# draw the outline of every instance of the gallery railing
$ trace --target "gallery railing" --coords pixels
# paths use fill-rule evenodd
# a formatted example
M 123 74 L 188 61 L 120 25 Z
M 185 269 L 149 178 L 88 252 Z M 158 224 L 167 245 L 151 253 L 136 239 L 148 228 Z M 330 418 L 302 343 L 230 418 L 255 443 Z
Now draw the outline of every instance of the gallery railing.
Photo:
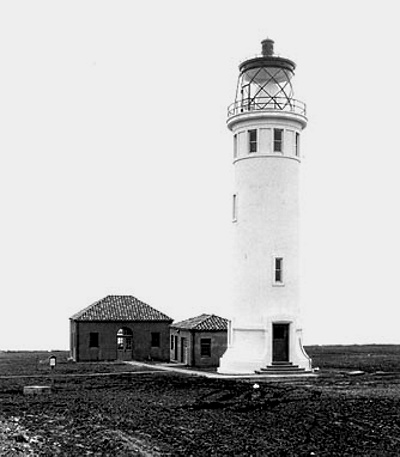
M 298 100 L 285 97 L 256 97 L 254 98 L 249 98 L 234 102 L 228 108 L 228 117 L 247 112 L 256 111 L 284 111 L 306 116 L 306 104 Z

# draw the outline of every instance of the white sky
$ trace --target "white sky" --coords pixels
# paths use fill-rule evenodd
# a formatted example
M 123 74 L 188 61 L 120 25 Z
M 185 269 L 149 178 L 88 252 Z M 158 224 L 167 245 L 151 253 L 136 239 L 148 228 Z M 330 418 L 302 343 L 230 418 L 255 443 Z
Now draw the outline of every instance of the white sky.
M 1 212 L 0 264 L 1 284 L 0 349 L 66 349 L 69 345 L 69 316 L 108 294 L 131 294 L 178 320 L 209 312 L 224 316 L 229 308 L 229 266 L 231 221 L 232 139 L 226 125 L 226 108 L 234 99 L 239 62 L 259 52 L 262 38 L 274 38 L 276 52 L 297 62 L 295 96 L 307 103 L 309 124 L 302 137 L 304 186 L 302 216 L 304 333 L 306 344 L 349 343 L 400 343 L 398 327 L 400 243 L 398 145 L 400 97 L 397 85 L 400 80 L 398 15 L 396 2 L 334 1 L 122 1 L 10 1 L 0 3 L 0 178 Z

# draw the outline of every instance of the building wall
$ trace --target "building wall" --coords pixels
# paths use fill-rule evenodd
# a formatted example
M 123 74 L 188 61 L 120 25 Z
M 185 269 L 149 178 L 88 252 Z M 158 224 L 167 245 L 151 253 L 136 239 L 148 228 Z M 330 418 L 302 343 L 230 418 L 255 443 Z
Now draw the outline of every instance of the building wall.
M 273 358 L 272 343 L 272 329 L 274 323 L 284 323 L 290 325 L 290 361 L 308 369 L 309 362 L 302 348 L 302 329 L 299 286 L 299 229 L 300 207 L 299 202 L 300 160 L 299 149 L 296 155 L 296 135 L 300 135 L 306 124 L 306 119 L 293 113 L 257 112 L 232 117 L 228 122 L 228 127 L 239 137 L 234 163 L 234 195 L 235 209 L 233 221 L 233 241 L 232 258 L 233 268 L 231 309 L 228 316 L 231 322 L 230 346 L 221 361 L 219 373 L 249 373 L 271 363 Z M 248 130 L 257 129 L 259 139 L 257 152 L 250 152 L 248 141 Z M 283 130 L 282 148 L 281 152 L 274 152 L 273 129 Z M 283 259 L 282 281 L 275 281 L 275 258 Z
M 226 350 L 227 346 L 227 331 L 219 331 L 207 332 L 186 330 L 171 328 L 170 335 L 170 357 L 171 361 L 175 361 L 181 363 L 185 363 L 190 366 L 205 367 L 219 366 L 219 360 Z M 201 339 L 211 339 L 211 356 L 201 356 Z M 187 347 L 183 346 L 185 344 L 183 340 L 186 340 Z M 171 338 L 173 338 L 173 343 L 171 342 Z
M 210 366 L 219 366 L 220 359 L 226 350 L 227 346 L 227 331 L 215 331 L 213 332 L 195 332 L 195 339 L 194 337 L 195 344 L 195 348 L 193 353 L 194 357 L 194 361 L 193 365 L 205 367 Z M 211 339 L 211 356 L 201 356 L 201 339 L 205 339 L 207 338 Z
M 77 354 L 77 347 L 78 343 L 77 334 L 77 324 L 74 320 L 70 320 L 70 357 L 71 357 L 75 360 L 76 360 Z
M 77 361 L 95 361 L 116 360 L 120 358 L 127 360 L 146 360 L 150 359 L 166 361 L 169 360 L 169 329 L 170 323 L 166 322 L 82 322 L 70 320 L 71 334 L 70 333 L 71 342 L 71 356 Z M 132 343 L 132 349 L 127 352 L 123 355 L 117 350 L 117 332 L 122 328 L 127 328 L 131 330 L 133 334 Z M 90 333 L 98 333 L 98 347 L 89 347 L 90 337 Z M 159 347 L 152 347 L 152 332 L 160 334 L 160 343 Z
M 170 360 L 175 361 L 180 363 L 184 363 L 190 366 L 194 365 L 193 364 L 193 359 L 191 347 L 193 346 L 192 341 L 193 336 L 191 330 L 170 329 L 170 335 L 174 337 L 174 343 L 172 344 L 170 339 Z M 186 341 L 186 346 L 184 346 L 184 338 Z
M 296 319 L 299 312 L 299 188 L 300 157 L 296 157 L 293 138 L 294 132 L 301 133 L 301 124 L 292 120 L 277 120 L 266 118 L 238 123 L 232 131 L 241 133 L 244 138 L 240 143 L 237 157 L 234 161 L 235 179 L 234 190 L 237 206 L 237 218 L 233 225 L 233 267 L 232 316 L 238 325 L 243 326 L 265 328 L 268 318 L 284 310 Z M 259 141 L 258 153 L 249 153 L 246 141 L 248 129 L 257 129 Z M 283 258 L 283 283 L 278 285 L 274 283 L 274 257 Z M 282 152 L 273 152 L 273 128 L 283 129 L 283 139 Z

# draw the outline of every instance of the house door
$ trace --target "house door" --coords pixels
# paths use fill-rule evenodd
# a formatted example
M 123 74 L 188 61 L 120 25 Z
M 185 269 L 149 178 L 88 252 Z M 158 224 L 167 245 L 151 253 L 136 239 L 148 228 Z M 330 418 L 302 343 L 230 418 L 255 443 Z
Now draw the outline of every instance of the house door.
M 289 324 L 273 324 L 273 362 L 289 362 Z
M 132 360 L 133 356 L 133 333 L 131 329 L 124 327 L 119 329 L 117 333 L 117 360 Z
M 174 360 L 178 360 L 178 336 L 175 335 L 174 338 Z
M 181 361 L 183 364 L 187 364 L 188 362 L 188 357 L 187 338 L 183 337 L 181 337 Z

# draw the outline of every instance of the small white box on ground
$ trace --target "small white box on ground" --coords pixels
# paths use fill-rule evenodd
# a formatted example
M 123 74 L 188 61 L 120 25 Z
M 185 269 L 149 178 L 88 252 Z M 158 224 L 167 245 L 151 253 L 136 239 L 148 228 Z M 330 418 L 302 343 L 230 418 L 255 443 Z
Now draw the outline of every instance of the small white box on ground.
M 51 387 L 49 386 L 24 386 L 24 387 L 23 391 L 24 395 L 49 395 L 51 392 Z

